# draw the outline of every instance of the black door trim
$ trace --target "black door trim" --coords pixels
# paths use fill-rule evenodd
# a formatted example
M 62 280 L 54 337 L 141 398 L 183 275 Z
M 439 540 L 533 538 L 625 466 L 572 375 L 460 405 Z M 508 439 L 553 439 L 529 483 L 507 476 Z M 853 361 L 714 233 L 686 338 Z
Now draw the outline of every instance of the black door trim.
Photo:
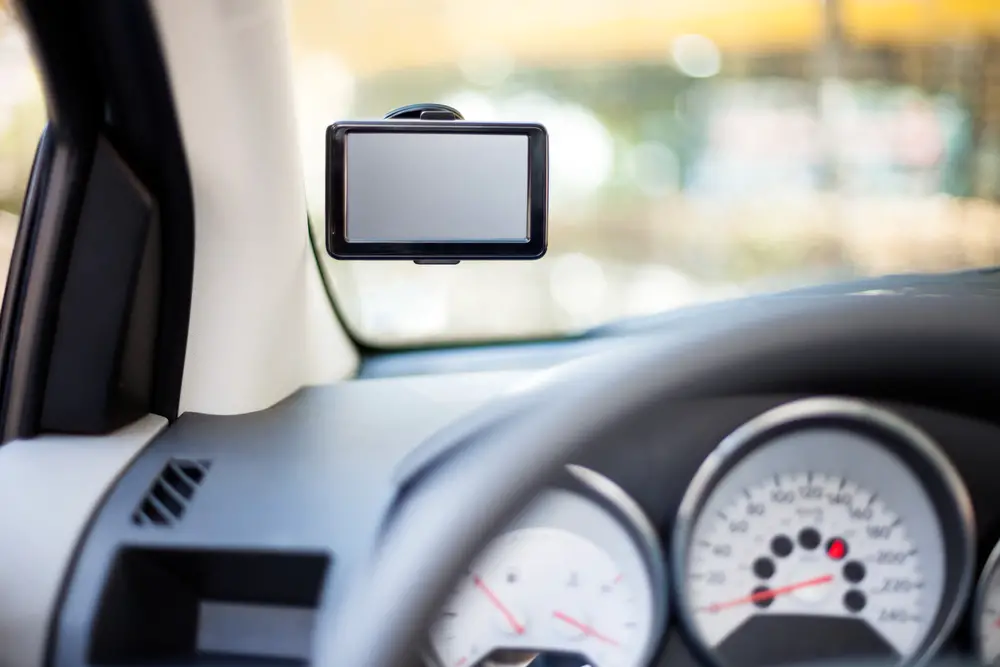
M 141 0 L 20 0 L 15 8 L 29 37 L 45 89 L 50 123 L 40 142 L 22 212 L 0 322 L 0 441 L 29 437 L 37 434 L 68 263 L 76 240 L 77 225 L 99 138 L 105 136 L 151 194 L 159 214 L 158 270 L 160 290 L 154 355 L 150 355 L 152 384 L 149 411 L 171 418 L 177 417 L 187 340 L 193 268 L 194 218 L 190 179 L 166 70 L 148 2 Z

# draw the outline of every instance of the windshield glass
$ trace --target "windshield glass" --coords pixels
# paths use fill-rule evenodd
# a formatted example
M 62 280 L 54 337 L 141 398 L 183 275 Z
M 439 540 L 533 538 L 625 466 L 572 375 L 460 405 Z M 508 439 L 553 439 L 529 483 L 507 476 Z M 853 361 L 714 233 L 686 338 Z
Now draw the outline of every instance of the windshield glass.
M 369 343 L 384 345 L 562 335 L 623 317 L 654 313 L 696 302 L 885 273 L 941 271 L 996 264 L 1000 240 L 1000 5 L 994 0 L 529 0 L 294 0 L 291 9 L 296 88 L 311 219 L 321 231 L 324 211 L 324 127 L 333 120 L 373 118 L 412 102 L 442 102 L 456 107 L 470 120 L 541 121 L 550 131 L 550 226 L 548 255 L 538 262 L 470 262 L 455 266 L 419 266 L 406 262 L 326 262 L 338 303 L 354 333 Z

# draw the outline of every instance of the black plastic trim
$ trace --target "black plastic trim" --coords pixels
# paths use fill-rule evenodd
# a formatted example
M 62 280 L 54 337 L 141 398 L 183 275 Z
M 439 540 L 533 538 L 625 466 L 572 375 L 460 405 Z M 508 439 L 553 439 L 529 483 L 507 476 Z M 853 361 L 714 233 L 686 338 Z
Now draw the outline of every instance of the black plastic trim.
M 68 264 L 55 328 L 39 425 L 44 432 L 106 433 L 149 413 L 151 372 L 159 276 L 151 275 L 150 265 L 155 266 L 150 236 L 156 220 L 156 210 L 147 192 L 109 144 L 101 138 L 97 146 Z M 137 293 L 144 300 L 136 309 Z M 138 289 L 145 274 L 145 290 Z
M 86 33 L 80 30 L 87 12 L 83 3 L 62 3 L 51 0 L 23 0 L 16 9 L 31 43 L 45 88 L 50 125 L 45 133 L 52 140 L 51 157 L 36 161 L 18 231 L 8 284 L 11 294 L 3 299 L 7 329 L 4 345 L 2 424 L 0 440 L 4 441 L 36 434 L 56 319 L 70 251 L 88 177 L 101 120 L 102 91 L 94 76 Z
M 8 364 L 4 370 L 3 441 L 33 436 L 37 433 L 61 297 L 67 268 L 93 157 L 94 142 L 84 140 L 70 143 L 56 138 L 50 171 L 41 192 L 31 194 L 38 197 L 40 205 L 30 218 L 21 222 L 17 236 L 28 236 L 25 241 L 28 251 L 21 277 L 22 289 L 15 284 L 15 296 L 6 305 L 17 322 L 6 350 Z
M 6 427 L 8 423 L 13 426 L 15 420 L 9 419 L 8 398 L 10 391 L 11 368 L 17 336 L 21 321 L 21 312 L 27 284 L 27 275 L 36 240 L 37 222 L 43 202 L 43 194 L 48 191 L 48 182 L 51 174 L 55 151 L 55 142 L 51 127 L 47 127 L 40 138 L 31 171 L 13 248 L 0 317 L 0 367 L 4 380 L 0 385 L 0 399 L 2 406 L 3 439 L 8 439 Z
M 41 430 L 42 405 L 69 405 L 74 397 L 60 394 L 70 383 L 48 383 L 51 358 L 59 356 L 63 367 L 86 364 L 80 348 L 55 350 L 73 337 L 55 338 L 71 258 L 76 252 L 78 226 L 100 136 L 104 136 L 150 195 L 161 215 L 153 217 L 142 249 L 136 294 L 146 299 L 141 305 L 118 310 L 125 333 L 109 365 L 121 371 L 118 388 L 136 394 L 130 398 L 134 408 L 119 414 L 153 411 L 172 419 L 177 416 L 186 349 L 193 270 L 194 228 L 191 186 L 170 88 L 147 1 L 97 0 L 92 3 L 22 0 L 17 9 L 36 55 L 46 90 L 50 121 L 36 159 L 15 246 L 0 330 L 3 352 L 2 441 L 33 436 Z M 81 409 L 72 425 L 60 420 L 55 430 L 102 433 L 119 422 Z M 137 260 L 116 256 L 114 244 L 90 245 L 91 261 L 132 264 Z
M 177 417 L 187 344 L 194 262 L 194 207 L 191 181 L 169 80 L 159 39 L 147 0 L 96 0 L 87 6 L 101 80 L 106 90 L 110 135 L 115 146 L 155 199 L 159 211 L 160 297 L 151 412 L 173 419 Z
M 276 608 L 295 608 L 316 611 L 332 560 L 330 554 L 320 551 L 288 551 L 130 546 L 118 550 L 103 587 L 99 605 L 93 617 L 87 660 L 88 665 L 178 665 L 217 664 L 224 659 L 231 665 L 299 664 L 303 661 L 248 654 L 222 655 L 200 652 L 198 645 L 200 605 L 205 602 L 248 604 Z M 281 646 L 273 646 L 280 656 Z
M 88 5 L 84 2 L 52 0 L 14 0 L 15 10 L 29 39 L 43 84 L 49 119 L 62 138 L 76 143 L 81 138 L 93 137 L 102 115 L 102 90 L 95 76 L 92 57 L 86 34 L 81 28 L 85 24 Z

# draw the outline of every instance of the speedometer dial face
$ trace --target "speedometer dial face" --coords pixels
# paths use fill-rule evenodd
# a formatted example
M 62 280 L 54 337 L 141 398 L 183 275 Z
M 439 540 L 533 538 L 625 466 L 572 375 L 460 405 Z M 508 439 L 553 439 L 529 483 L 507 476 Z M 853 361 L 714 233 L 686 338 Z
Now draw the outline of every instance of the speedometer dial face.
M 719 663 L 740 666 L 785 664 L 819 659 L 868 656 L 908 661 L 928 653 L 954 621 L 959 603 L 967 592 L 972 551 L 968 501 L 948 463 L 926 437 L 903 421 L 857 402 L 816 399 L 786 406 L 755 420 L 729 438 L 706 463 L 684 500 L 675 543 L 684 619 L 704 650 Z
M 731 639 L 738 643 L 737 629 L 747 624 L 751 632 L 765 621 L 748 624 L 757 615 L 764 619 L 786 614 L 863 621 L 844 625 L 842 632 L 850 632 L 851 646 L 878 654 L 912 655 L 941 596 L 940 570 L 926 565 L 903 520 L 876 493 L 840 475 L 811 472 L 784 472 L 746 488 L 722 510 L 700 522 L 694 536 L 689 577 L 692 605 L 704 637 L 713 648 Z M 939 552 L 925 559 L 940 563 Z
M 661 636 L 666 618 L 666 589 L 663 564 L 655 533 L 634 502 L 608 480 L 588 470 L 573 468 L 566 486 L 547 491 L 473 563 L 442 610 L 430 633 L 432 664 L 441 667 L 552 665 L 571 667 L 646 667 Z

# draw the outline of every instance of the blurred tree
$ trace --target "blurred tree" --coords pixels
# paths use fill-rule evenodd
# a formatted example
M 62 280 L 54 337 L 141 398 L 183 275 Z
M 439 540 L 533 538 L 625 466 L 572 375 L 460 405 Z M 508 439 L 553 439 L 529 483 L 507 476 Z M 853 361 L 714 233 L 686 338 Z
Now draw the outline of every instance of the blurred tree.
M 41 99 L 32 99 L 14 106 L 7 126 L 0 131 L 0 211 L 7 211 L 16 215 L 20 212 L 25 186 L 30 174 L 30 169 L 36 145 L 44 124 L 45 114 L 44 104 Z
M 19 214 L 25 186 L 28 179 L 35 148 L 46 118 L 43 98 L 28 50 L 27 42 L 20 33 L 10 0 L 0 0 L 0 88 L 5 94 L 0 95 L 0 212 Z

